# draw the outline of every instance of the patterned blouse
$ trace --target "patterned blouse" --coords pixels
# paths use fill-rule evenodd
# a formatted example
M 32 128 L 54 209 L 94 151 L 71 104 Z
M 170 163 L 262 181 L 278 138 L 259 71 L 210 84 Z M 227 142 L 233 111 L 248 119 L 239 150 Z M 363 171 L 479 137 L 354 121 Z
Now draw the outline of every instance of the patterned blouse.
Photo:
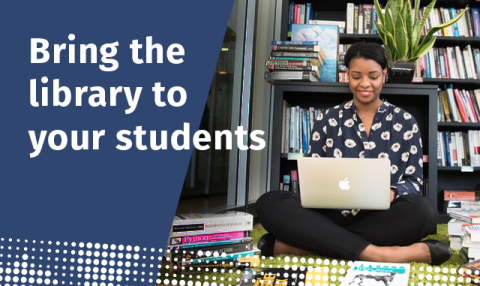
M 325 110 L 317 116 L 312 132 L 308 153 L 310 157 L 318 157 L 381 158 L 389 158 L 391 162 L 391 187 L 397 189 L 399 195 L 422 195 L 423 162 L 422 143 L 418 125 L 414 117 L 406 111 L 387 102 L 383 103 L 379 108 L 374 118 L 368 138 L 363 124 L 357 113 L 352 100 Z M 352 214 L 356 214 L 355 209 Z

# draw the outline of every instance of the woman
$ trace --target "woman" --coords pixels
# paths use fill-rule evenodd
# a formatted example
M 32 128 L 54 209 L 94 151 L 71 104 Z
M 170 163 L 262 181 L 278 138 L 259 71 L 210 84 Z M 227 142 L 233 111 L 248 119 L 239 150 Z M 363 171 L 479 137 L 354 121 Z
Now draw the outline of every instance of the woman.
M 269 232 L 260 239 L 258 246 L 263 255 L 289 254 L 300 255 L 316 254 L 343 259 L 385 262 L 423 262 L 436 265 L 444 262 L 452 256 L 451 248 L 443 242 L 431 240 L 420 242 L 425 236 L 436 232 L 437 214 L 436 208 L 431 201 L 421 195 L 423 169 L 421 136 L 415 118 L 405 111 L 380 99 L 380 95 L 387 71 L 387 62 L 384 49 L 379 44 L 361 42 L 351 45 L 345 56 L 350 89 L 353 95 L 352 100 L 326 110 L 316 118 L 308 151 L 310 157 L 332 157 L 389 158 L 391 162 L 391 183 L 390 194 L 391 208 L 385 211 L 310 209 L 301 207 L 299 195 L 283 191 L 273 191 L 265 194 L 256 202 L 256 210 L 263 226 Z

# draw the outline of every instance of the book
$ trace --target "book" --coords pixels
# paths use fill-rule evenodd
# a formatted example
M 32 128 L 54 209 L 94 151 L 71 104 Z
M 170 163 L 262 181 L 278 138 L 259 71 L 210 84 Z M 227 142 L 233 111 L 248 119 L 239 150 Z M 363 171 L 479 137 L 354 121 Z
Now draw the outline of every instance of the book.
M 346 16 L 346 34 L 354 34 L 354 3 L 347 3 Z
M 231 253 L 223 255 L 206 257 L 207 258 L 187 259 L 182 259 L 182 265 L 186 266 L 193 265 L 191 266 L 206 264 L 214 264 L 214 262 L 234 262 L 239 261 L 239 258 L 256 256 L 260 255 L 260 250 L 259 250 L 255 248 L 255 249 L 247 251 L 234 253 Z
M 478 201 L 444 201 L 443 206 L 443 211 L 448 214 L 449 213 L 453 211 L 468 212 L 480 212 L 480 202 Z
M 480 197 L 476 196 L 476 195 L 475 191 L 468 191 L 448 190 L 444 190 L 444 201 L 475 201 L 479 199 L 480 199 Z
M 242 239 L 250 236 L 250 231 L 235 231 L 237 232 L 216 233 L 210 234 L 188 235 L 180 237 L 171 237 L 169 242 L 169 246 L 180 245 L 187 245 L 204 243 L 211 242 L 225 241 Z
M 286 45 L 274 44 L 276 45 L 272 45 L 272 50 L 275 51 L 299 51 L 314 52 L 318 52 L 322 50 L 322 48 L 319 44 L 315 45 Z
M 408 285 L 408 281 L 410 269 L 410 264 L 404 263 L 382 263 L 362 261 L 355 261 L 352 267 L 347 272 L 340 286 L 349 286 L 372 285 L 375 283 L 379 283 L 379 285 Z
M 266 81 L 271 83 L 276 80 L 294 80 L 303 81 L 316 82 L 319 80 L 315 71 L 275 71 L 273 72 L 265 72 L 264 77 Z
M 253 215 L 243 212 L 226 212 L 224 213 L 196 214 L 181 214 L 175 216 L 172 227 L 170 237 L 180 237 L 188 235 L 218 233 L 222 232 L 245 231 L 251 231 L 253 228 Z
M 480 226 L 478 225 L 468 225 L 464 227 L 463 228 L 465 235 L 469 237 L 472 242 L 480 242 Z
M 480 223 L 480 212 L 460 212 L 454 211 L 449 214 L 451 216 L 450 217 L 469 223 L 476 224 Z
M 311 20 L 307 23 L 310 24 L 314 24 L 331 25 L 337 25 L 339 28 L 339 33 L 341 34 L 345 34 L 345 28 L 346 24 L 345 21 L 339 21 L 321 20 Z
M 252 286 L 269 285 L 273 286 L 278 285 L 323 285 L 329 282 L 327 274 L 322 267 L 315 267 L 317 268 L 311 267 L 305 268 L 306 267 L 294 268 L 246 268 L 239 281 L 236 286 Z
M 266 61 L 266 67 L 273 66 L 275 70 L 279 67 L 283 67 L 300 66 L 304 67 L 305 66 L 317 66 L 310 60 L 298 60 L 278 59 L 271 59 Z
M 339 27 L 335 25 L 327 25 L 314 24 L 310 25 L 293 25 L 292 30 L 292 41 L 319 41 L 322 48 L 325 54 L 325 57 L 323 61 L 323 65 L 319 70 L 321 82 L 337 82 L 338 80 L 337 66 L 338 62 L 339 36 Z
M 251 240 L 245 242 L 234 244 L 224 245 L 210 246 L 202 247 L 187 249 L 183 249 L 181 255 L 182 259 L 200 259 L 204 258 L 213 257 L 223 256 L 224 255 L 254 250 L 253 239 L 249 239 Z

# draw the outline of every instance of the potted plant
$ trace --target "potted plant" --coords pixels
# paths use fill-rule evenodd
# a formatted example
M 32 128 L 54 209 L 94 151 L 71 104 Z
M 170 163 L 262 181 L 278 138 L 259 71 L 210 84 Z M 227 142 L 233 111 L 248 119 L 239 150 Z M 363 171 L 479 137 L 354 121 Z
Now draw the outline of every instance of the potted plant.
M 440 25 L 431 28 L 424 37 L 421 36 L 422 30 L 425 25 L 427 20 L 435 5 L 436 0 L 433 0 L 424 10 L 423 15 L 420 15 L 420 0 L 415 0 L 413 11 L 410 0 L 402 1 L 404 0 L 388 0 L 383 14 L 378 0 L 373 0 L 378 17 L 379 23 L 373 22 L 383 43 L 387 54 L 389 78 L 391 82 L 400 83 L 412 83 L 416 60 L 431 50 L 437 38 L 434 33 L 457 22 L 465 14 L 466 8 L 453 19 Z

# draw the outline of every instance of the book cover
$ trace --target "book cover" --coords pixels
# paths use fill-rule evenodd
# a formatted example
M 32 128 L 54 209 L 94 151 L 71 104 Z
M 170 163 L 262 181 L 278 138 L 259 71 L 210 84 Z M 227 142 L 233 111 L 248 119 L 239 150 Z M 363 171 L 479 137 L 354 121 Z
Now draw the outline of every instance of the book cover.
M 355 261 L 353 266 L 348 271 L 343 281 L 339 286 L 350 286 L 373 285 L 408 285 L 408 281 L 410 269 L 410 265 L 406 263 L 383 263 L 360 261 Z
M 449 214 L 449 216 L 458 220 L 464 221 L 468 223 L 472 223 L 476 224 L 480 223 L 480 212 L 460 212 L 454 211 Z
M 296 268 L 247 268 L 244 272 L 237 285 L 237 286 L 241 286 L 280 285 L 324 285 L 329 282 L 328 278 L 328 274 L 324 272 L 324 268 L 320 267 L 313 268 L 313 267 L 304 268 L 304 267 L 299 268 L 295 267 Z
M 292 32 L 292 41 L 319 41 L 322 48 L 325 54 L 325 58 L 323 65 L 319 71 L 321 82 L 337 82 L 338 80 L 337 66 L 338 58 L 339 36 L 339 28 L 335 25 L 325 25 L 313 24 L 311 25 L 293 25 Z

